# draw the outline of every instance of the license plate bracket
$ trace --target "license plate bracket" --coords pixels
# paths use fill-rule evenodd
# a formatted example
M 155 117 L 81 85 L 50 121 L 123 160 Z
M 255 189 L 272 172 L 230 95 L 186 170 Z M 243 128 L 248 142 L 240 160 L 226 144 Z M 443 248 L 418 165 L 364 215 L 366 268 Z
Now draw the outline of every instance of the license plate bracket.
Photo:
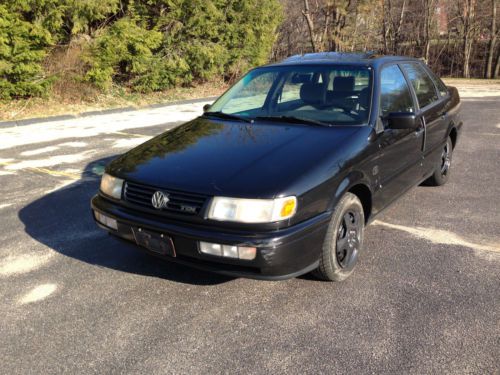
M 155 253 L 162 255 L 167 255 L 172 257 L 176 257 L 176 254 L 173 242 L 170 236 L 159 233 L 153 232 L 148 231 L 141 228 L 132 228 L 133 235 L 137 244 L 138 245 L 147 249 Z

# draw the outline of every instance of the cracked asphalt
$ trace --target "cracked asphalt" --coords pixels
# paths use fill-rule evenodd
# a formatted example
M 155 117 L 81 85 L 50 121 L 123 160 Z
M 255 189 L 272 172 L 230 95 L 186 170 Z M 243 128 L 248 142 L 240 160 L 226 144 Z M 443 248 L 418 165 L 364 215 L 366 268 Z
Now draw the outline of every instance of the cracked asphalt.
M 365 248 L 355 273 L 343 283 L 325 283 L 308 276 L 279 282 L 232 279 L 157 260 L 99 230 L 90 217 L 89 200 L 97 190 L 104 163 L 128 149 L 199 114 L 204 102 L 0 129 L 0 359 L 0 374 L 98 373 L 201 374 L 224 373 L 447 374 L 500 374 L 500 96 L 464 98 L 462 106 L 464 130 L 454 155 L 450 182 L 442 187 L 416 187 L 388 209 L 366 231 Z

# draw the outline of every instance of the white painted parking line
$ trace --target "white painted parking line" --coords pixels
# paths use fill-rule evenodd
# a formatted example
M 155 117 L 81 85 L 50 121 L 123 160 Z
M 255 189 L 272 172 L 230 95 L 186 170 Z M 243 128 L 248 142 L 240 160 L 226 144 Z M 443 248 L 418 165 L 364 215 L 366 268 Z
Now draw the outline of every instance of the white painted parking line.
M 84 142 L 67 142 L 59 144 L 59 146 L 64 147 L 82 148 L 88 146 L 88 143 Z
M 11 169 L 13 171 L 0 171 L 0 175 L 14 174 L 13 170 L 14 171 L 24 170 L 37 173 L 46 174 L 53 176 L 61 176 L 75 180 L 80 178 L 80 174 L 75 173 L 67 171 L 58 171 L 40 167 L 37 167 L 29 164 L 30 161 L 17 162 L 19 163 L 11 162 L 0 162 L 0 165 L 5 166 L 5 168 Z
M 485 243 L 479 243 L 468 240 L 452 232 L 446 230 L 418 227 L 412 227 L 388 223 L 376 220 L 372 224 L 406 232 L 416 237 L 421 238 L 436 244 L 452 245 L 456 245 L 469 248 L 475 250 L 491 252 L 500 252 L 500 242 L 487 244 Z
M 75 163 L 85 160 L 95 154 L 95 151 L 89 150 L 76 154 L 72 154 L 56 155 L 52 156 L 42 159 L 15 161 L 6 162 L 1 164 L 5 165 L 5 170 L 18 170 L 32 168 L 41 168 L 57 166 L 64 164 L 68 164 Z
M 117 131 L 112 134 L 125 135 L 123 136 L 137 137 L 141 138 L 148 137 L 145 135 L 132 133 L 119 131 Z
M 50 152 L 55 151 L 59 149 L 59 147 L 55 146 L 50 146 L 46 147 L 33 150 L 25 151 L 20 154 L 23 156 L 32 156 Z

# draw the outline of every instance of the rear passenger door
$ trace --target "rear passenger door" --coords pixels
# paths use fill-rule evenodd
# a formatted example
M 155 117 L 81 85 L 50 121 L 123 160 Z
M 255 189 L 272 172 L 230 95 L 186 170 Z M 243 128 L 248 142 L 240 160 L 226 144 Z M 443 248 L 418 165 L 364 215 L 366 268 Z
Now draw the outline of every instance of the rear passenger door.
M 395 199 L 418 182 L 422 174 L 422 150 L 424 138 L 424 126 L 418 126 L 414 129 L 392 129 L 388 127 L 385 118 L 391 113 L 416 113 L 416 107 L 412 93 L 403 73 L 397 64 L 391 64 L 383 67 L 380 73 L 380 119 L 384 126 L 383 132 L 379 134 L 378 139 L 380 153 L 378 159 L 380 181 L 377 201 L 382 205 L 374 209 L 380 209 Z
M 442 94 L 438 93 L 436 86 L 423 64 L 418 62 L 408 62 L 401 65 L 411 84 L 418 103 L 418 115 L 425 126 L 425 141 L 423 149 L 424 161 L 423 175 L 428 175 L 433 169 L 441 156 L 441 149 L 445 142 L 447 129 L 445 107 L 446 101 Z M 442 93 L 446 95 L 446 90 Z

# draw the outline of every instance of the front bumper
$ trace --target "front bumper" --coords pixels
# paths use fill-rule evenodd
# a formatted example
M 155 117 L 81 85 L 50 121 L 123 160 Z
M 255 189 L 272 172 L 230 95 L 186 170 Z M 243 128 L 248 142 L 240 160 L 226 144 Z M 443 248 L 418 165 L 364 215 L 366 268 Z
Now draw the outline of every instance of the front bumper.
M 160 217 L 137 212 L 96 195 L 91 202 L 92 209 L 118 221 L 118 229 L 114 230 L 104 226 L 96 221 L 98 225 L 112 234 L 129 241 L 135 242 L 131 228 L 138 228 L 163 234 L 171 237 L 175 248 L 176 257 L 162 256 L 144 249 L 147 252 L 165 259 L 198 268 L 231 276 L 273 280 L 285 279 L 295 277 L 317 268 L 321 250 L 330 217 L 329 213 L 325 212 L 306 221 L 283 229 L 266 232 L 234 231 L 224 231 L 218 228 L 173 221 Z M 257 247 L 257 257 L 253 260 L 243 260 L 212 256 L 199 252 L 199 241 L 233 245 Z

